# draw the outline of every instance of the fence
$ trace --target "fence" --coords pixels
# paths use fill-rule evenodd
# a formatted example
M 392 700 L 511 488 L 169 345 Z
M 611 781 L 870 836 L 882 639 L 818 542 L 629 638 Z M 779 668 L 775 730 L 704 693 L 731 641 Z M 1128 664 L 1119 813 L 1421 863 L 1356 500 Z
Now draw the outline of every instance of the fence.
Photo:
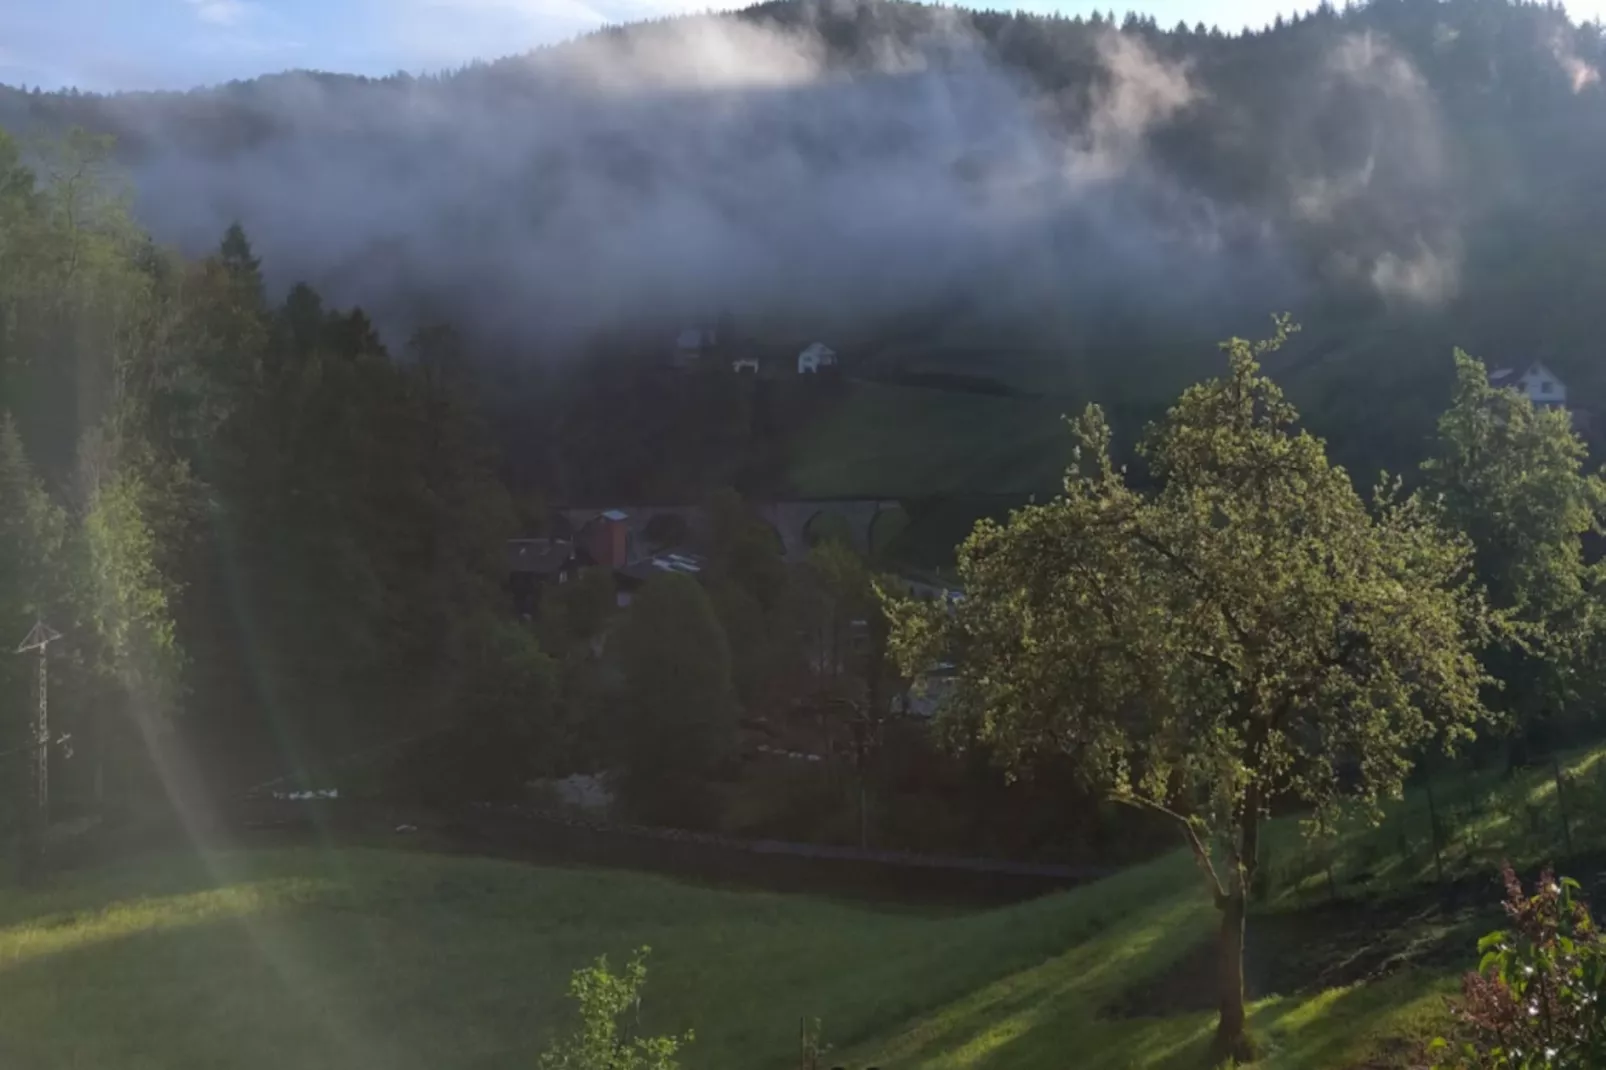
M 1433 882 L 1452 895 L 1470 883 L 1487 881 L 1491 871 L 1508 861 L 1519 869 L 1548 863 L 1590 885 L 1596 883 L 1596 869 L 1606 866 L 1606 751 L 1570 755 L 1552 755 L 1537 765 L 1513 771 L 1492 770 L 1430 780 L 1409 791 L 1405 800 L 1387 807 L 1380 825 L 1352 822 L 1333 835 L 1299 842 L 1288 836 L 1270 845 L 1262 862 L 1264 898 L 1304 902 L 1401 889 Z

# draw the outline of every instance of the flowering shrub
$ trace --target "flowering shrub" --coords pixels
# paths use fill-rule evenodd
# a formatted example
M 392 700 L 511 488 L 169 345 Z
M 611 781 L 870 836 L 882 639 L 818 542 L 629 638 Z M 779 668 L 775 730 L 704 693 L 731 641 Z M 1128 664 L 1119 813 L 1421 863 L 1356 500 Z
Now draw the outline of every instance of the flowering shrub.
M 1458 1027 L 1453 1041 L 1441 1038 L 1433 1043 L 1442 1067 L 1460 1070 L 1582 1070 L 1606 1067 L 1606 1016 L 1600 999 L 1606 990 L 1606 944 L 1577 893 L 1580 885 L 1568 878 L 1557 879 L 1546 869 L 1532 895 L 1528 895 L 1508 864 L 1503 870 L 1509 928 L 1489 933 L 1478 942 L 1481 959 L 1477 970 L 1464 975 L 1462 995 L 1453 1008 Z

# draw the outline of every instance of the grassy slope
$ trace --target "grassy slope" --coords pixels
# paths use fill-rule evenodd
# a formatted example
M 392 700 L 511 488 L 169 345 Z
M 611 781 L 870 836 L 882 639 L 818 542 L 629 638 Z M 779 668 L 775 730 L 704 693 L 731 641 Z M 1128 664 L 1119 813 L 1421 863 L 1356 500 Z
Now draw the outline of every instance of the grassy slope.
M 794 450 L 791 477 L 798 492 L 806 496 L 841 497 L 893 494 L 900 496 L 966 492 L 1003 494 L 1056 488 L 1072 453 L 1072 440 L 1062 420 L 1068 404 L 1064 400 L 998 396 L 855 381 L 849 394 L 801 437 Z
M 1117 1022 L 1096 1020 L 1096 1007 L 1133 981 L 1162 970 L 1208 932 L 1212 914 L 1187 861 L 1175 855 L 1088 888 L 1019 906 L 964 916 L 930 917 L 787 896 L 711 890 L 628 873 L 537 868 L 492 861 L 397 852 L 307 849 L 153 861 L 74 876 L 47 896 L 0 895 L 0 1066 L 36 1067 L 385 1069 L 527 1067 L 567 1008 L 561 994 L 570 970 L 605 951 L 616 957 L 643 943 L 654 947 L 645 1016 L 649 1029 L 698 1031 L 688 1068 L 747 1070 L 791 1065 L 800 1015 L 818 1016 L 851 1066 L 874 1057 L 882 1067 L 1060 1067 L 1065 1065 L 1123 1067 L 1193 1065 L 1210 1028 L 1209 1015 Z M 1258 1013 L 1277 1051 L 1270 1066 L 1334 1066 L 1365 1050 L 1382 1014 L 1410 1014 L 1421 985 L 1407 977 L 1397 992 L 1330 993 L 1313 1002 L 1270 1001 Z
M 1445 880 L 1454 881 L 1494 872 L 1504 860 L 1521 869 L 1576 855 L 1593 854 L 1606 848 L 1606 747 L 1590 747 L 1561 754 L 1554 765 L 1547 762 L 1511 775 L 1498 768 L 1477 772 L 1458 771 L 1433 778 L 1433 797 L 1439 825 L 1439 851 L 1435 854 L 1428 791 L 1421 787 L 1411 789 L 1403 800 L 1385 805 L 1380 822 L 1356 820 L 1344 824 L 1333 839 L 1302 840 L 1293 821 L 1275 822 L 1270 839 L 1270 858 L 1275 877 L 1272 906 L 1288 909 L 1326 898 L 1329 866 L 1343 894 L 1389 897 L 1436 882 L 1441 865 Z M 1561 773 L 1564 797 L 1557 791 L 1557 770 Z

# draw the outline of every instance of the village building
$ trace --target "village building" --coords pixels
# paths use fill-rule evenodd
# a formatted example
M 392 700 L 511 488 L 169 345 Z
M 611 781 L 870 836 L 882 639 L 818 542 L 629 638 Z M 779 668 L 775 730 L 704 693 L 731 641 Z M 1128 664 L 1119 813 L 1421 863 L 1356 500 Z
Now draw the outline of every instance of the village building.
M 834 367 L 837 363 L 837 353 L 820 342 L 815 342 L 798 354 L 797 361 L 797 373 L 801 375 L 818 373 L 824 369 Z
M 1496 369 L 1489 373 L 1489 380 L 1492 386 L 1515 389 L 1526 395 L 1538 408 L 1567 408 L 1568 394 L 1566 384 L 1541 362 L 1534 362 L 1521 372 L 1511 367 Z

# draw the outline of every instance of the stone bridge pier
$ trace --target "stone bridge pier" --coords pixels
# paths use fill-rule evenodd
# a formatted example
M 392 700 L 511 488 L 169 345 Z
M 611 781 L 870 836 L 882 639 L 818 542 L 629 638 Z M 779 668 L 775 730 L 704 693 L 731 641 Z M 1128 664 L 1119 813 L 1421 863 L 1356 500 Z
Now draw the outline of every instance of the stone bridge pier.
M 807 532 L 815 521 L 834 515 L 844 520 L 851 533 L 854 548 L 867 556 L 871 550 L 875 523 L 883 513 L 897 509 L 900 503 L 895 499 L 823 499 L 780 501 L 758 505 L 757 512 L 775 530 L 781 541 L 784 559 L 797 562 L 807 556 L 809 547 Z

